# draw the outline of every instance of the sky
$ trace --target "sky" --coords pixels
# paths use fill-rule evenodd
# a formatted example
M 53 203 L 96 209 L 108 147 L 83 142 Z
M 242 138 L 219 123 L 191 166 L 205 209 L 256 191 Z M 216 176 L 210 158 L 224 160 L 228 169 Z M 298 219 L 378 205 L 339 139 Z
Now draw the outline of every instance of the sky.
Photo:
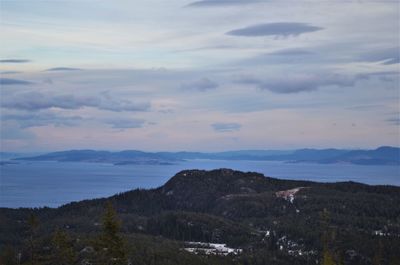
M 0 94 L 1 98 L 0 119 L 0 142 L 2 151 L 15 152 L 37 152 L 76 149 L 116 150 L 133 149 L 152 151 L 213 151 L 255 149 L 339 148 L 375 148 L 383 145 L 400 146 L 399 76 L 400 72 L 400 1 L 381 0 L 150 0 L 0 0 Z

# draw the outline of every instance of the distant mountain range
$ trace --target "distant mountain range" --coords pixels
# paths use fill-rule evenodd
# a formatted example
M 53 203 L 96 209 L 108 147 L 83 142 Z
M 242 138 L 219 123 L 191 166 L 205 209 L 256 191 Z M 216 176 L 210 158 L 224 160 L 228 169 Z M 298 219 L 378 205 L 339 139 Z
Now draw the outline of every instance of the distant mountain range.
M 198 159 L 223 160 L 273 161 L 285 161 L 295 163 L 305 162 L 312 163 L 330 164 L 337 163 L 346 163 L 364 165 L 400 165 L 400 148 L 396 147 L 383 146 L 373 150 L 355 150 L 333 149 L 303 149 L 290 151 L 274 150 L 250 150 L 219 152 L 215 153 L 187 152 L 146 152 L 134 150 L 129 150 L 117 152 L 88 150 L 75 150 L 56 152 L 35 156 L 14 158 L 14 160 L 36 161 L 85 162 L 111 163 L 116 165 L 139 164 L 172 164 L 181 162 L 185 160 Z

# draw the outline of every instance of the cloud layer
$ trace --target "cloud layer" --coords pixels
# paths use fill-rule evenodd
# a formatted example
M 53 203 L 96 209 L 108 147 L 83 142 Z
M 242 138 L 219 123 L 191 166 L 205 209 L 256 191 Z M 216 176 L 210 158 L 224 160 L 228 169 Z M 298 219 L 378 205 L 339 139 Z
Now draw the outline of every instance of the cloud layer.
M 7 137 L 1 136 L 0 143 L 5 150 L 40 150 L 44 146 L 49 149 L 93 148 L 97 149 L 208 150 L 318 147 L 367 147 L 379 145 L 400 145 L 398 119 L 400 95 L 399 90 L 399 9 L 396 1 L 302 1 L 248 0 L 196 0 L 144 1 L 133 0 L 129 1 L 103 1 L 100 6 L 84 1 L 5 1 L 2 7 L 2 46 L 0 65 L 1 130 Z M 357 108 L 353 106 L 380 106 L 375 108 Z
M 185 90 L 195 90 L 199 91 L 204 92 L 208 90 L 212 90 L 217 88 L 219 86 L 218 83 L 214 82 L 207 78 L 202 78 L 198 80 L 192 82 L 184 83 L 181 86 L 181 88 Z
M 238 123 L 215 123 L 210 126 L 216 131 L 219 132 L 231 132 L 238 131 L 241 129 L 242 125 Z
M 203 1 L 198 1 L 191 3 L 186 6 L 191 7 L 209 7 L 222 6 L 241 5 L 246 5 L 250 4 L 259 3 L 265 2 L 266 1 L 258 0 L 201 0 Z
M 27 63 L 32 61 L 25 59 L 24 59 L 2 59 L 1 58 L 0 63 Z
M 3 86 L 12 85 L 29 85 L 33 84 L 33 82 L 22 80 L 17 79 L 5 78 L 0 77 L 0 85 L 5 85 Z
M 366 53 L 360 56 L 360 60 L 362 61 L 375 62 L 381 62 L 386 65 L 396 64 L 400 64 L 400 47 L 394 47 L 392 48 L 385 49 L 374 51 L 372 51 L 368 53 Z
M 325 73 L 320 75 L 312 74 L 295 74 L 280 78 L 272 77 L 265 80 L 249 77 L 245 77 L 236 81 L 243 84 L 251 84 L 255 85 L 259 88 L 264 90 L 268 90 L 275 93 L 286 94 L 303 92 L 308 91 L 313 91 L 325 86 L 333 86 L 346 87 L 353 86 L 355 82 L 359 77 L 350 77 L 343 75 L 333 74 L 329 74 Z
M 141 119 L 131 118 L 124 119 L 120 119 L 116 118 L 117 119 L 112 119 L 105 122 L 113 127 L 111 128 L 120 129 L 125 129 L 138 128 L 142 128 L 145 124 L 145 120 Z
M 279 22 L 277 23 L 272 23 L 258 24 L 238 29 L 230 31 L 226 33 L 227 35 L 249 37 L 272 36 L 279 36 L 284 37 L 293 36 L 297 36 L 301 34 L 313 32 L 318 31 L 323 29 L 323 28 L 310 25 L 306 23 L 286 22 Z
M 20 93 L 6 99 L 1 105 L 6 108 L 30 111 L 34 111 L 48 109 L 52 108 L 67 109 L 71 110 L 85 107 L 89 107 L 116 112 L 129 111 L 127 112 L 148 111 L 150 108 L 150 104 L 145 102 L 134 103 L 128 100 L 117 100 L 107 96 L 76 96 L 71 94 L 55 95 L 46 94 L 38 92 L 28 92 L 24 93 Z
M 69 116 L 61 115 L 49 112 L 43 113 L 31 113 L 15 114 L 11 114 L 1 115 L 1 121 L 16 121 L 22 129 L 33 127 L 37 127 L 50 125 L 59 126 L 76 126 L 80 124 L 78 123 L 84 119 L 79 116 Z
M 62 71 L 78 71 L 82 70 L 78 68 L 62 67 L 53 67 L 55 68 L 50 68 L 45 71 L 51 72 Z

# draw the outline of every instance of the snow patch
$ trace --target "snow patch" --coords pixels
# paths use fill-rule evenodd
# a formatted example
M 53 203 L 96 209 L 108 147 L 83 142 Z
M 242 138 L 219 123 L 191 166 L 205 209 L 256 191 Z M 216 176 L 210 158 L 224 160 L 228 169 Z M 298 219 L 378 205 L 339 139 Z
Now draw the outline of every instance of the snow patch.
M 281 198 L 282 198 L 293 204 L 293 203 L 295 199 L 295 194 L 300 191 L 300 190 L 306 188 L 304 187 L 297 187 L 297 188 L 281 191 L 279 191 L 275 193 L 276 197 Z
M 199 242 L 186 242 L 184 243 L 188 245 L 188 247 L 184 248 L 184 250 L 195 254 L 216 255 L 221 255 L 225 256 L 230 254 L 237 255 L 241 253 L 243 249 L 236 249 L 227 247 L 226 244 L 213 243 Z

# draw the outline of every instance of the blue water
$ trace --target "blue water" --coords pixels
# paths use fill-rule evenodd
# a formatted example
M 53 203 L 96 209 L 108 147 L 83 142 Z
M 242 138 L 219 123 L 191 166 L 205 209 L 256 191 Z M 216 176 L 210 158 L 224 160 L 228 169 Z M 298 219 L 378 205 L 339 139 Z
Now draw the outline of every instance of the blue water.
M 16 164 L 0 165 L 0 207 L 9 207 L 13 208 L 24 207 L 40 207 L 45 206 L 56 207 L 69 202 L 108 196 L 136 188 L 154 188 L 162 185 L 176 173 L 184 169 L 203 169 L 230 168 L 245 171 L 253 171 L 263 173 L 268 176 L 284 179 L 310 180 L 324 182 L 346 181 L 350 180 L 370 184 L 386 184 L 400 186 L 400 166 L 366 166 L 342 164 L 323 165 L 319 164 L 292 164 L 280 162 L 242 161 L 193 160 L 174 165 L 134 165 L 116 166 L 109 164 L 62 162 L 23 162 Z

